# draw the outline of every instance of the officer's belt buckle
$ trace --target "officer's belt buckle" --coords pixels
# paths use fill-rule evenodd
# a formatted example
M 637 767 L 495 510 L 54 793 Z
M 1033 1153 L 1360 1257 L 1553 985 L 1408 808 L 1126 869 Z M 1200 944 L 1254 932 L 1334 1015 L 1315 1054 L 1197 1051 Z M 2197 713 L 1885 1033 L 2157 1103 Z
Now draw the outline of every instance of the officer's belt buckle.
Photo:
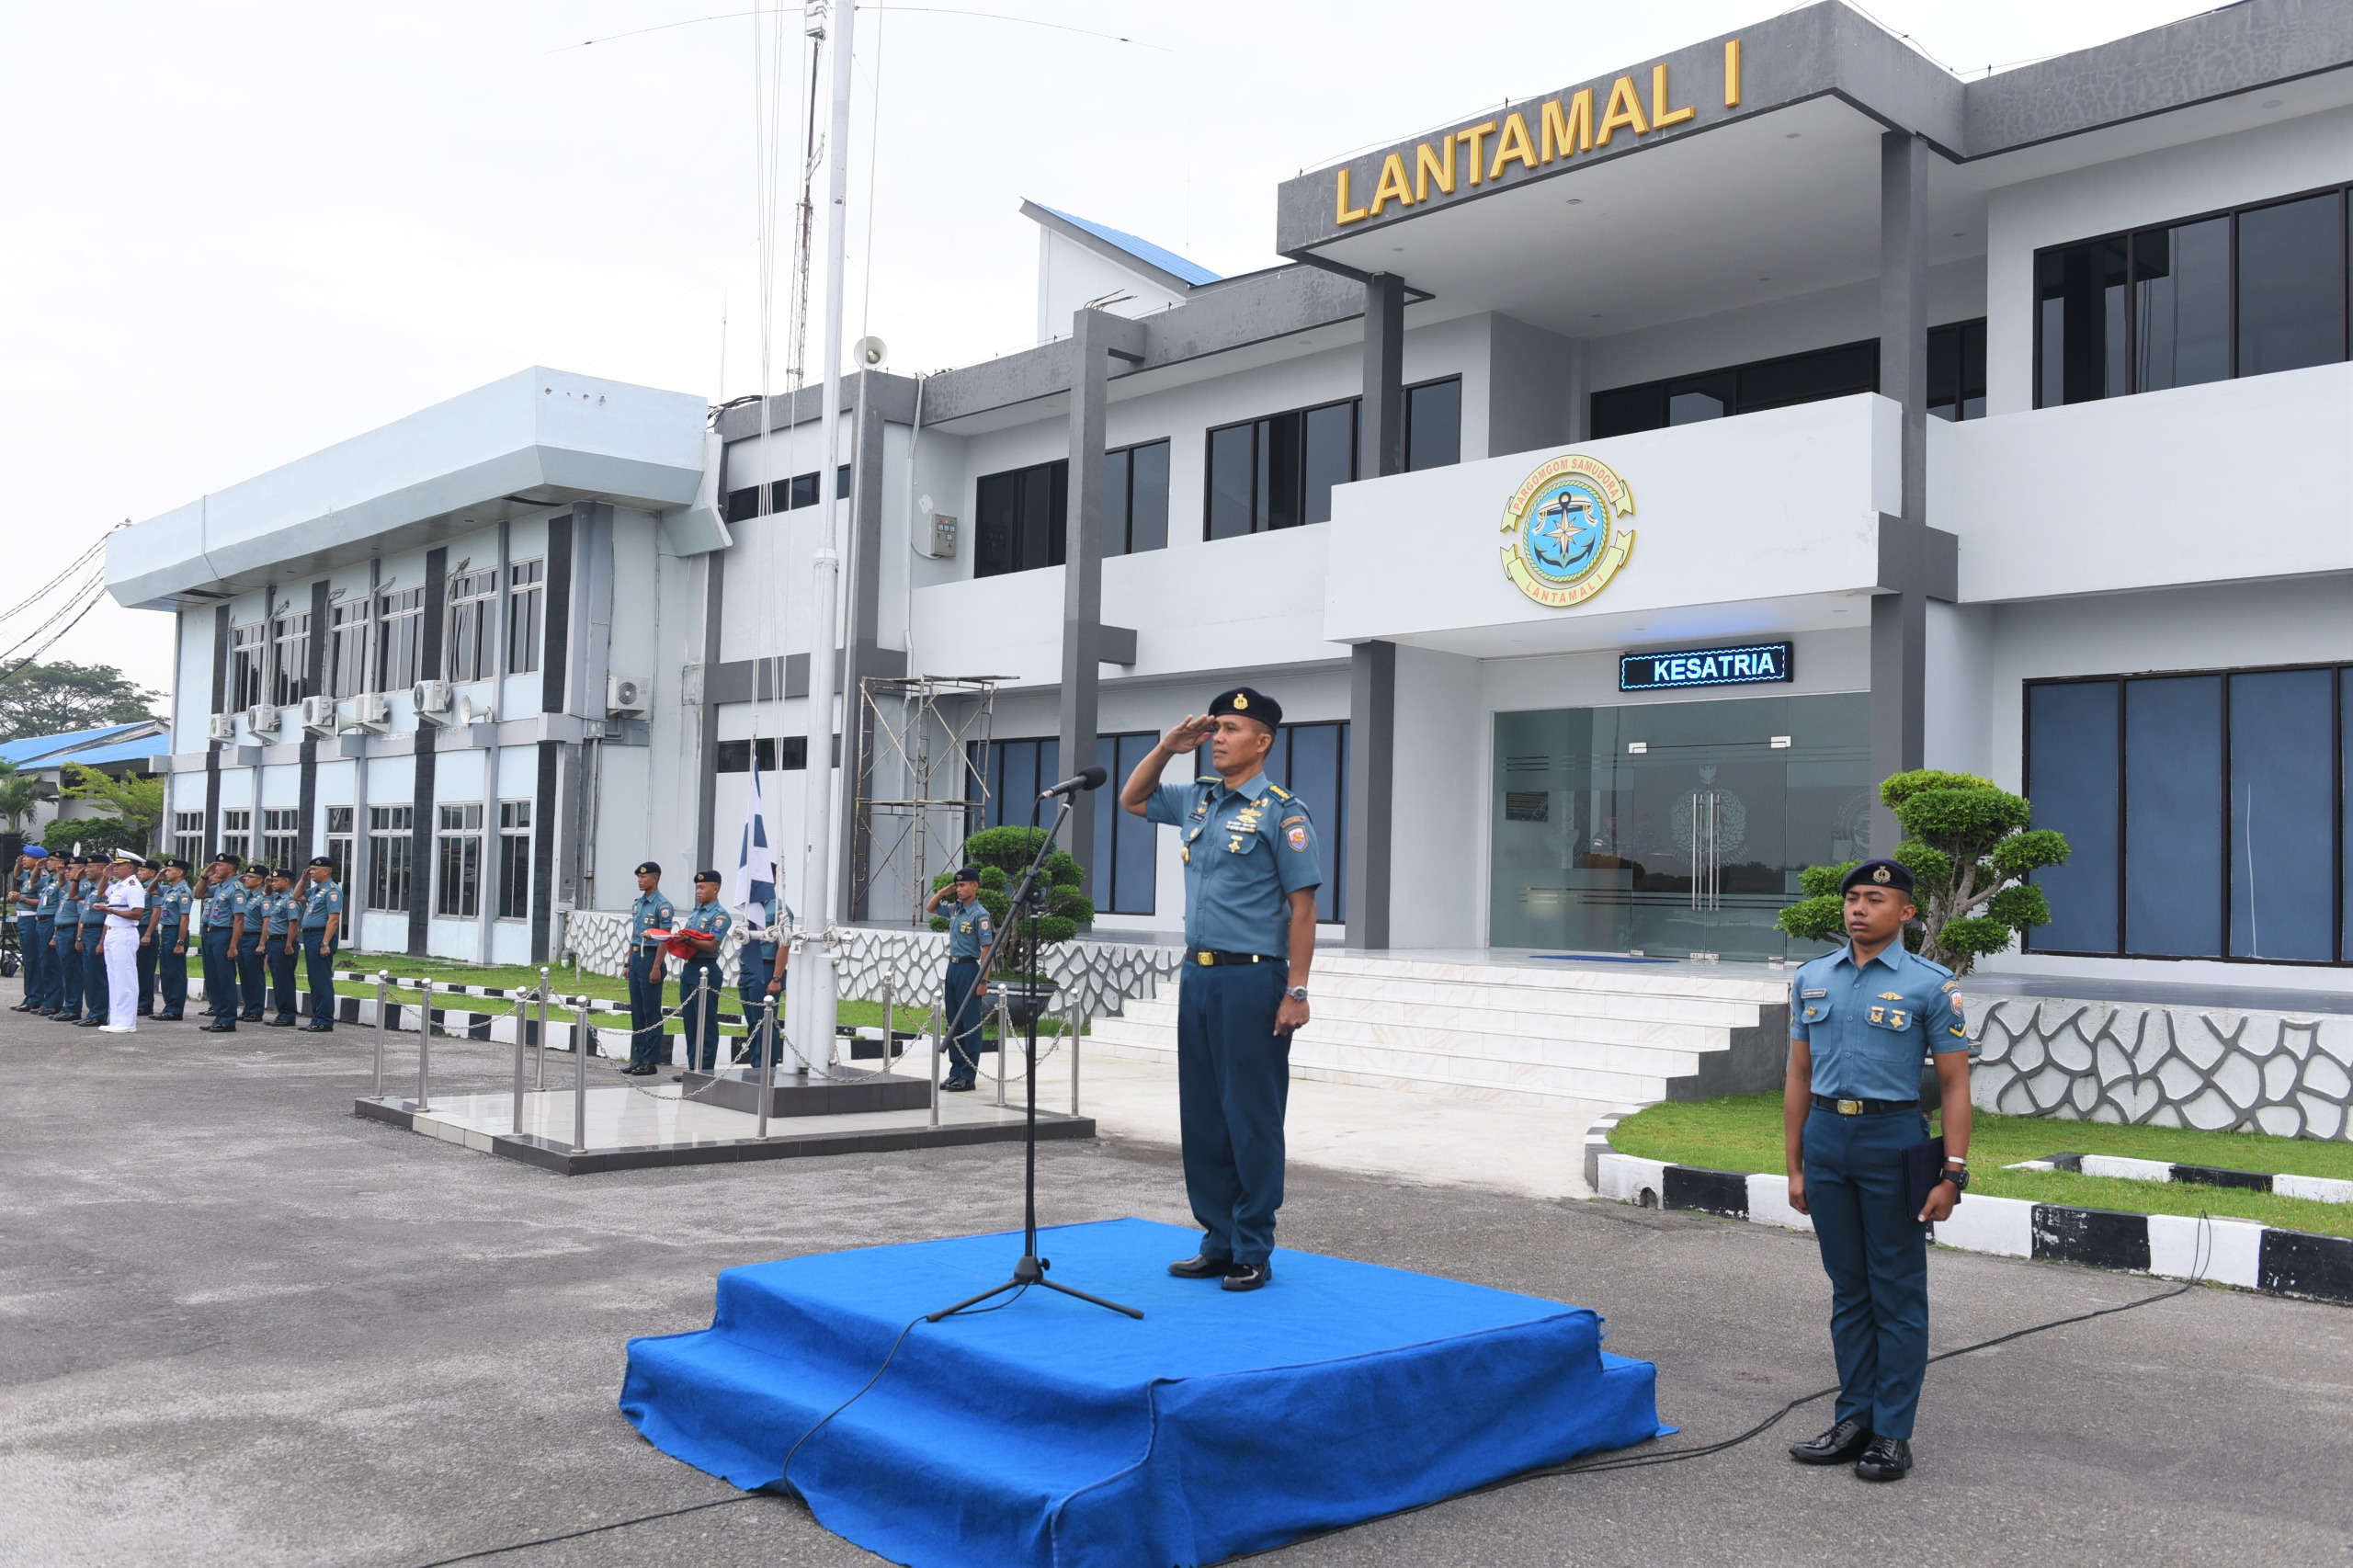
M 1864 1108 L 1862 1101 L 1854 1099 L 1840 1099 L 1836 1102 L 1836 1108 L 1838 1114 L 1848 1116 L 1855 1116 L 1862 1114 Z
M 1198 962 L 1203 966 L 1213 966 L 1217 960 L 1215 953 L 1210 950 L 1200 950 L 1196 953 Z

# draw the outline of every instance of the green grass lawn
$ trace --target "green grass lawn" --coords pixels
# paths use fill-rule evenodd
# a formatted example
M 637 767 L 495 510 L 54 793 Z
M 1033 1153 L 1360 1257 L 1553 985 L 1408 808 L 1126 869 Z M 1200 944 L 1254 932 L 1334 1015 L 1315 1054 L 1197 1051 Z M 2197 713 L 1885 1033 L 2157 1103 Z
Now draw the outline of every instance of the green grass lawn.
M 434 979 L 435 983 L 517 990 L 538 985 L 539 969 L 529 966 L 483 966 L 404 954 L 372 954 L 347 950 L 337 955 L 337 967 L 369 972 L 386 969 L 395 980 Z M 582 970 L 575 980 L 571 966 L 551 966 L 549 979 L 556 997 L 583 994 L 626 1004 L 627 982 Z M 841 1026 L 881 1028 L 885 1017 L 881 1002 L 843 999 L 837 1004 L 836 1019 Z M 926 996 L 895 1005 L 892 1023 L 895 1031 L 920 1031 L 934 997 Z M 494 1014 L 512 1005 L 513 999 L 460 998 L 453 1006 Z M 373 999 L 377 993 L 373 982 L 336 982 L 337 994 Z M 733 1012 L 741 1006 L 737 992 L 731 985 L 720 993 L 720 1009 Z M 1040 1018 L 1040 1036 L 1063 1033 L 1059 1019 Z M 415 1004 L 421 994 L 415 987 L 396 988 L 395 997 Z M 675 980 L 665 987 L 665 1003 L 675 1007 L 680 1000 Z M 551 1021 L 570 1011 L 558 1003 L 551 1003 Z M 668 1033 L 681 1033 L 683 1023 L 674 1017 L 665 1025 Z M 744 1034 L 742 1028 L 722 1025 L 722 1034 Z M 985 1038 L 995 1038 L 994 1027 L 983 1028 Z M 591 1013 L 592 1026 L 601 1017 Z
M 2320 1233 L 2353 1236 L 2353 1207 L 2220 1187 L 2001 1168 L 2060 1152 L 2105 1154 L 2251 1171 L 2353 1179 L 2353 1143 L 1997 1115 L 1977 1109 L 1972 1116 L 1971 1193 L 2085 1208 L 2193 1216 L 2204 1212 Z M 1774 1092 L 1695 1102 L 1662 1102 L 1621 1121 L 1610 1134 L 1613 1147 L 1631 1155 L 1718 1170 L 1784 1175 L 1782 1096 Z

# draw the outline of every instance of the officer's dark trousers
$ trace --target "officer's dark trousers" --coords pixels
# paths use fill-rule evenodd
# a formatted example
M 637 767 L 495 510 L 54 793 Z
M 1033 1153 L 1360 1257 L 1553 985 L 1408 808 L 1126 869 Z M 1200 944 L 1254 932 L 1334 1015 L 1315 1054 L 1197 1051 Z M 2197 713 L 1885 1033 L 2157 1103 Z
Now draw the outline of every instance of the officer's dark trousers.
M 138 983 L 138 1013 L 142 1017 L 153 1012 L 156 988 L 158 939 L 143 937 L 134 953 L 134 971 Z
M 207 993 L 208 1013 L 218 1018 L 234 1021 L 239 1012 L 238 966 L 230 947 L 230 933 L 225 927 L 202 931 L 201 965 Z
M 752 955 L 749 943 L 739 955 L 739 997 L 748 1033 L 744 1046 L 746 1062 L 756 1063 L 762 1048 L 761 1032 L 767 1026 L 768 998 L 766 991 L 772 973 L 768 960 Z M 776 1032 L 769 1033 L 765 1047 L 768 1063 L 772 1069 L 783 1054 L 779 1035 L 782 1028 L 781 1006 L 783 997 L 781 992 L 777 999 L 779 1009 Z
M 1878 1436 L 1909 1440 L 1927 1357 L 1928 1321 L 1925 1229 L 1909 1205 L 1900 1151 L 1929 1137 L 1925 1118 L 1904 1112 L 1877 1116 L 1844 1116 L 1816 1108 L 1808 1116 L 1803 1133 L 1805 1193 L 1825 1271 L 1833 1283 L 1832 1337 L 1841 1388 L 1836 1418 L 1861 1420 Z
M 300 934 L 313 1022 L 332 1026 L 335 1020 L 334 959 L 335 945 L 326 940 L 326 933 L 324 927 L 302 928 Z
M 289 949 L 289 938 L 285 933 L 267 937 L 267 958 L 270 977 L 269 997 L 278 1021 L 290 1024 L 297 1017 L 296 954 Z
M 243 1017 L 247 1020 L 257 1020 L 263 1016 L 266 1001 L 267 961 L 264 951 L 264 937 L 248 934 L 237 957 L 239 990 L 244 1007 Z
M 57 927 L 51 949 L 58 970 L 57 996 L 61 1020 L 80 1017 L 83 988 L 83 966 L 78 942 L 78 926 L 62 926 Z
M 188 966 L 186 954 L 176 950 L 185 928 L 158 928 L 155 939 L 154 971 L 161 1016 L 176 1018 L 184 1013 L 188 991 Z
M 1199 1251 L 1203 1256 L 1261 1265 L 1272 1251 L 1276 1212 L 1282 1202 L 1290 1036 L 1273 1032 L 1287 980 L 1288 963 L 1265 962 L 1253 965 L 1186 965 L 1180 988 L 1177 1031 L 1181 1137 L 1188 1194 L 1194 1216 L 1207 1233 Z
M 83 996 L 84 1017 L 108 1022 L 110 990 L 103 952 L 102 926 L 86 926 L 82 928 Z
M 723 991 L 722 972 L 716 958 L 699 957 L 683 960 L 679 982 L 688 1065 L 710 1074 L 720 1060 L 719 1003 Z
M 54 956 L 51 947 L 53 937 L 51 921 L 29 919 L 19 924 L 24 953 L 25 997 L 36 1010 L 55 1006 L 53 980 Z
M 656 1065 L 667 1056 L 667 1046 L 661 1016 L 665 974 L 663 955 L 659 948 L 641 945 L 631 955 L 626 967 L 632 1027 L 631 1055 L 631 1065 Z
M 977 960 L 951 960 L 947 969 L 944 1002 L 949 1053 L 949 1081 L 974 1083 L 983 1040 L 985 998 L 972 994 L 981 972 Z

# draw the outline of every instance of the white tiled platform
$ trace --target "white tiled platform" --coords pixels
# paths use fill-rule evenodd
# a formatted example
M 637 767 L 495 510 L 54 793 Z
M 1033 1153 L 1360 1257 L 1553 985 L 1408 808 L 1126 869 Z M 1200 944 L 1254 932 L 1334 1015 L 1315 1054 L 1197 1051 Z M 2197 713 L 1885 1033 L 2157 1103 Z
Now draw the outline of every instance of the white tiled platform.
M 1370 955 L 1319 950 L 1309 981 L 1313 1018 L 1291 1045 L 1292 1079 L 1407 1090 L 1462 1099 L 1575 1107 L 1688 1098 L 1769 1087 L 1779 1081 L 1790 971 L 1746 966 L 1557 961 L 1514 954 Z M 1158 997 L 1131 1001 L 1120 1017 L 1097 1020 L 1090 1047 L 1109 1056 L 1174 1062 L 1177 994 L 1172 987 Z

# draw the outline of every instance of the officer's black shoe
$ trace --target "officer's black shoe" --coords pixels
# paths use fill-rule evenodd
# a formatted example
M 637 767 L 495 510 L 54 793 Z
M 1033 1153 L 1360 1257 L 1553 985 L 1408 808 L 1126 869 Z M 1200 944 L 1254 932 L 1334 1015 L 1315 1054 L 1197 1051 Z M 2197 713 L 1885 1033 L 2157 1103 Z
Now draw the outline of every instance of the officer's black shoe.
M 262 1014 L 258 1012 L 247 1012 L 240 1015 L 240 1020 L 245 1022 L 263 1022 L 264 1018 Z
M 1846 1463 L 1859 1458 L 1873 1440 L 1873 1436 L 1866 1422 L 1847 1418 L 1813 1439 L 1790 1445 L 1788 1450 L 1791 1458 L 1801 1463 L 1821 1465 Z
M 1212 1258 L 1206 1256 L 1197 1256 L 1170 1263 L 1167 1267 L 1167 1272 L 1176 1278 L 1192 1279 L 1210 1279 L 1223 1278 L 1234 1266 L 1230 1259 Z
M 267 1027 L 279 1028 L 289 1028 L 293 1027 L 295 1020 L 291 1018 L 270 1018 L 264 1021 Z
M 231 1018 L 222 1018 L 202 1027 L 200 1032 L 237 1032 L 237 1022 Z
M 332 1024 L 314 1021 L 301 1027 L 301 1032 L 334 1032 Z
M 103 1027 L 107 1021 L 103 1017 L 92 1016 L 77 1020 L 77 1027 L 88 1028 L 97 1027 Z
M 1246 1264 L 1237 1262 L 1227 1266 L 1222 1283 L 1222 1290 L 1237 1292 L 1255 1290 L 1266 1284 L 1271 1278 L 1271 1268 L 1268 1263 Z
M 167 1012 L 154 1015 L 159 1021 L 183 1021 L 183 1014 L 179 1012 Z
M 942 1091 L 954 1093 L 970 1092 L 975 1089 L 977 1084 L 973 1082 L 950 1078 L 941 1085 Z
M 1875 1436 L 1854 1466 L 1854 1472 L 1860 1479 L 1876 1482 L 1891 1482 L 1903 1478 L 1914 1465 L 1908 1440 Z

